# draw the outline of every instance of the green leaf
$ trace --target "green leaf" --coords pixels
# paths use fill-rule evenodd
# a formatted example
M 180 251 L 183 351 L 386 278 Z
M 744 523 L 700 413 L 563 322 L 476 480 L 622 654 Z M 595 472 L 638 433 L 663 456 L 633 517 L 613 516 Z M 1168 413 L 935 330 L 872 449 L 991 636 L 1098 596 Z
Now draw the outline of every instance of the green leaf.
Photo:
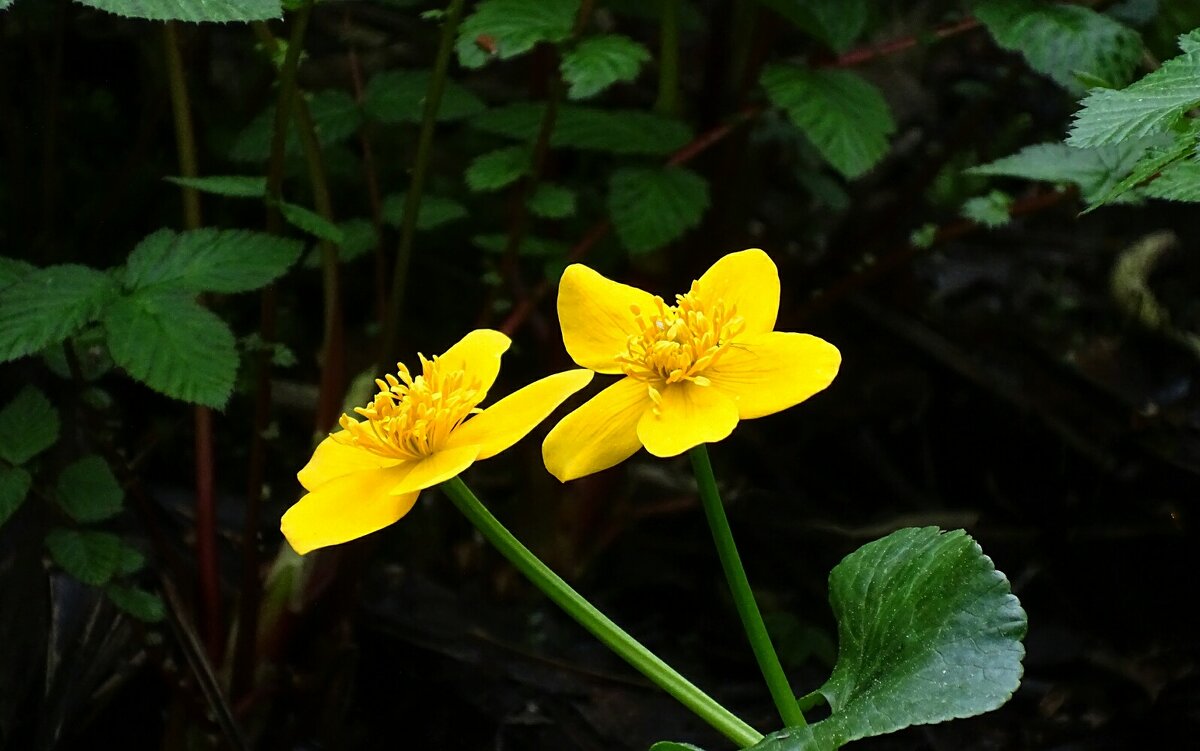
M 654 743 L 648 751 L 704 751 L 701 748 L 692 744 L 678 742 L 664 741 Z
M 276 279 L 295 263 L 304 247 L 301 242 L 264 233 L 241 230 L 219 230 L 207 228 L 176 233 L 167 229 L 158 230 L 142 240 L 129 256 L 124 275 L 125 285 L 132 290 L 157 289 L 202 292 L 238 293 L 258 289 Z
M 99 317 L 107 305 L 117 296 L 117 286 L 109 275 L 94 269 L 77 265 L 59 265 L 33 271 L 0 291 L 0 362 L 12 360 L 61 342 L 89 322 Z
M 869 14 L 868 0 L 760 0 L 760 2 L 778 13 L 837 52 L 844 52 L 863 33 Z
M 324 146 L 334 145 L 354 134 L 362 123 L 363 113 L 352 96 L 343 90 L 331 89 L 305 95 L 318 140 Z M 273 105 L 268 107 L 252 120 L 239 134 L 230 150 L 230 158 L 239 162 L 263 162 L 269 158 L 274 129 L 275 109 Z M 288 132 L 285 142 L 285 152 L 289 155 L 298 155 L 302 151 L 295 124 L 289 120 Z
M 518 254 L 523 257 L 538 258 L 561 258 L 566 256 L 570 247 L 564 242 L 536 236 L 526 236 L 522 239 Z M 473 244 L 489 253 L 498 255 L 504 252 L 508 242 L 508 235 L 500 233 L 495 234 L 477 235 L 471 239 Z
M 1038 2 L 1034 0 L 986 0 L 974 7 L 974 13 L 1001 47 L 1020 52 L 1033 69 L 1051 78 L 1069 91 L 1081 94 L 1086 88 L 1080 78 L 1104 81 L 1109 86 L 1123 86 L 1130 81 L 1143 52 L 1142 42 L 1138 33 L 1109 17 L 1080 5 Z
M 0 458 L 14 465 L 24 464 L 53 445 L 58 440 L 60 425 L 58 414 L 50 400 L 36 387 L 27 384 L 0 412 Z
M 854 73 L 838 70 L 816 70 L 784 65 L 770 65 L 764 71 L 760 80 L 771 102 L 785 111 L 792 122 L 801 129 L 826 160 L 847 178 L 854 178 L 866 172 L 884 156 L 888 149 L 888 137 L 895 128 L 887 103 L 877 88 Z
M 541 42 L 558 43 L 570 37 L 581 0 L 482 0 L 469 17 L 462 22 L 456 47 L 460 63 L 465 67 L 478 68 L 485 64 L 493 54 L 500 59 L 507 59 L 525 53 Z
M 558 185 L 547 183 L 539 183 L 528 202 L 528 208 L 536 216 L 549 219 L 560 219 L 572 216 L 576 213 L 576 195 L 573 191 Z
M 363 98 L 363 107 L 367 114 L 380 122 L 388 124 L 403 123 L 419 123 L 423 116 L 424 103 L 432 73 L 427 70 L 394 70 L 381 72 L 372 77 L 365 87 Z M 437 114 L 438 121 L 451 121 L 473 116 L 485 110 L 485 104 L 472 92 L 454 81 L 447 79 Z
M 1158 176 L 1144 187 L 1142 192 L 1148 197 L 1166 200 L 1186 202 L 1200 202 L 1200 163 L 1193 159 L 1176 162 L 1165 167 Z
M 15 0 L 0 0 L 0 10 L 4 10 L 8 8 Z
M 617 236 L 631 253 L 644 253 L 658 248 L 680 237 L 687 230 L 697 225 L 709 203 L 707 183 L 697 174 L 680 166 L 660 168 L 623 168 L 616 171 L 610 178 L 609 209 Z
M 435 229 L 443 225 L 467 217 L 467 210 L 463 205 L 449 198 L 425 194 L 421 201 L 416 226 L 418 230 L 426 231 Z M 400 227 L 402 223 L 406 193 L 389 194 L 384 200 L 382 211 L 384 222 L 395 227 Z
M 551 146 L 629 155 L 665 156 L 687 144 L 693 135 L 688 126 L 677 120 L 638 110 L 608 110 L 578 105 L 562 105 L 559 109 L 551 139 Z M 545 104 L 528 102 L 491 110 L 473 119 L 471 125 L 482 131 L 530 142 L 537 136 Z
M 1090 149 L 1074 148 L 1062 143 L 1045 143 L 1028 146 L 1016 154 L 966 170 L 970 175 L 1002 176 L 1057 183 L 1070 183 L 1078 186 L 1083 199 L 1090 203 L 1109 192 L 1133 167 L 1157 139 L 1131 139 L 1123 142 Z
M 1179 136 L 1174 142 L 1162 147 L 1153 147 L 1145 151 L 1126 177 L 1093 200 L 1087 210 L 1089 212 L 1104 204 L 1113 202 L 1158 177 L 1163 170 L 1193 154 L 1197 148 L 1200 137 L 1200 120 L 1190 122 L 1189 131 Z
M 255 176 L 212 176 L 191 178 L 185 177 L 170 176 L 163 179 L 169 182 L 184 187 L 189 187 L 202 192 L 229 197 L 252 198 L 262 198 L 266 191 L 266 178 Z
M 819 744 L 836 748 L 852 740 L 892 732 L 908 726 L 973 716 L 999 707 L 1011 697 L 1021 679 L 1026 616 L 1003 574 L 997 571 L 978 545 L 962 531 L 942 532 L 932 527 L 903 529 L 868 544 L 846 557 L 830 574 L 830 602 L 839 626 L 839 658 L 830 678 L 820 690 L 830 706 L 832 716 L 810 727 Z
M 623 35 L 606 34 L 585 38 L 572 50 L 563 55 L 561 66 L 563 78 L 569 85 L 568 97 L 575 100 L 588 98 L 602 91 L 615 83 L 631 81 L 636 78 L 642 65 L 651 59 L 651 54 L 644 46 Z
M 145 290 L 123 298 L 109 309 L 103 321 L 114 361 L 132 377 L 169 397 L 218 408 L 224 407 L 233 388 L 238 362 L 234 336 L 224 322 L 187 295 L 170 290 Z
M 121 610 L 139 620 L 150 623 L 162 621 L 165 616 L 165 607 L 161 597 L 137 587 L 112 584 L 105 588 L 105 593 L 113 604 Z
M 120 572 L 121 567 L 127 560 L 127 547 L 119 537 L 112 533 L 96 531 L 83 531 L 59 528 L 47 533 L 45 543 L 54 562 L 66 572 L 81 582 L 95 586 L 104 585 Z
M 341 229 L 335 224 L 314 211 L 302 206 L 283 201 L 278 201 L 277 205 L 284 219 L 297 228 L 319 239 L 327 241 L 336 245 L 341 245 L 344 240 Z
M 32 483 L 32 479 L 29 473 L 20 467 L 6 467 L 0 466 L 0 527 L 2 527 L 20 507 L 24 502 Z
M 1067 143 L 1080 148 L 1096 147 L 1142 137 L 1171 132 L 1179 126 L 1187 111 L 1200 104 L 1200 52 L 1192 52 L 1166 61 L 1160 68 L 1122 90 L 1095 89 L 1084 99 L 1082 108 L 1076 114 Z
M 524 146 L 513 146 L 495 150 L 478 156 L 472 161 L 465 173 L 465 179 L 468 186 L 472 191 L 489 191 L 501 189 L 514 182 L 529 171 L 531 163 L 531 150 Z
M 281 18 L 283 14 L 280 0 L 76 0 L 85 5 L 121 16 L 161 21 L 170 20 L 197 22 L 260 21 Z
M 33 265 L 21 260 L 0 256 L 0 291 L 18 281 L 37 270 Z
M 827 742 L 822 742 L 816 738 L 815 727 L 811 725 L 801 728 L 788 728 L 768 734 L 763 740 L 745 751 L 836 751 L 837 746 Z
M 111 517 L 121 512 L 124 492 L 105 460 L 98 456 L 93 455 L 83 457 L 65 468 L 59 476 L 56 486 L 56 497 L 59 503 L 72 518 L 81 523 L 97 522 Z
M 1009 222 L 1010 218 L 1011 197 L 1001 191 L 992 191 L 986 195 L 975 197 L 965 201 L 961 209 L 962 216 L 973 221 L 991 228 L 995 228 L 1003 226 Z

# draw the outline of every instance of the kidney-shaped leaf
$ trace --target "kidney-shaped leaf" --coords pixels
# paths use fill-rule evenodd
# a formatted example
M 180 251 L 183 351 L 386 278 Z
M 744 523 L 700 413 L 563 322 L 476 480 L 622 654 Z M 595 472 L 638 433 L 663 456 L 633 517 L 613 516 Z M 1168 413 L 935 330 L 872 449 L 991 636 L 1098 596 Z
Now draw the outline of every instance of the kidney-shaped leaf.
M 864 546 L 845 558 L 830 574 L 830 601 L 839 625 L 839 656 L 831 677 L 820 690 L 833 710 L 830 717 L 811 726 L 820 748 L 835 747 L 856 739 L 883 734 L 909 726 L 972 716 L 997 708 L 1010 698 L 1021 678 L 1026 617 L 1006 578 L 964 531 L 943 532 L 931 527 L 903 529 Z

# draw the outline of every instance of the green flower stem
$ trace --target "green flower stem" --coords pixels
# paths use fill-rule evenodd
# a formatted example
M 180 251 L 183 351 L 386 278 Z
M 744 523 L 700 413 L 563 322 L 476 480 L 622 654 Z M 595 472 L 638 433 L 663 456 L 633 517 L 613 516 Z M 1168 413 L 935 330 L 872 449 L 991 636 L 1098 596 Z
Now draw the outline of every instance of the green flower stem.
M 701 444 L 689 451 L 702 503 L 736 607 L 770 692 L 786 727 L 804 727 L 807 723 L 794 695 L 770 639 L 738 553 L 719 493 L 705 444 Z
M 743 748 L 760 742 L 763 736 L 678 673 L 599 611 L 557 575 L 512 535 L 482 504 L 460 478 L 455 477 L 440 486 L 464 515 L 516 568 L 581 625 L 640 672 L 729 739 Z

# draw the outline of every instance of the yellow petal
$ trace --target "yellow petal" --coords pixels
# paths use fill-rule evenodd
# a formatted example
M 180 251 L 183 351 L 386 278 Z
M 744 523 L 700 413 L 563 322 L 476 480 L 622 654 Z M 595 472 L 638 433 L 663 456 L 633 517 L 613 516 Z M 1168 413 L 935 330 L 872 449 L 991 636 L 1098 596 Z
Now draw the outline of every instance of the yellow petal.
M 558 373 L 539 380 L 509 395 L 468 420 L 452 433 L 446 444 L 447 448 L 472 444 L 479 447 L 478 460 L 486 459 L 507 449 L 526 435 L 570 396 L 588 384 L 594 375 L 591 371 L 579 369 Z
M 641 416 L 652 404 L 645 383 L 627 377 L 608 387 L 577 409 L 569 414 L 550 431 L 543 444 L 543 458 L 548 471 L 563 482 L 597 472 L 615 465 L 628 458 L 640 448 L 636 427 Z
M 637 433 L 640 441 L 652 455 L 671 458 L 701 444 L 717 442 L 729 436 L 739 421 L 738 408 L 730 398 L 711 386 L 699 386 L 689 381 L 666 385 L 661 392 L 661 399 L 656 410 L 647 410 L 638 422 Z
M 756 418 L 783 410 L 801 402 L 827 387 L 837 374 L 841 360 L 840 352 L 831 344 L 817 337 L 805 334 L 782 332 L 769 332 L 762 334 L 738 337 L 714 365 L 704 372 L 714 387 L 731 397 L 737 405 L 740 416 L 744 419 Z
M 601 373 L 616 374 L 622 372 L 615 358 L 626 350 L 628 337 L 639 331 L 631 307 L 635 306 L 647 313 L 655 310 L 653 296 L 642 290 L 610 280 L 586 266 L 572 263 L 564 272 L 559 285 L 557 308 L 565 348 L 575 362 L 581 366 Z
M 396 469 L 398 479 L 387 491 L 392 494 L 406 494 L 434 486 L 459 474 L 475 461 L 480 451 L 480 445 L 463 445 L 451 448 L 444 448 L 429 456 L 415 462 L 407 463 Z
M 295 551 L 303 555 L 315 549 L 346 542 L 367 535 L 396 521 L 409 512 L 419 494 L 393 495 L 387 491 L 395 482 L 397 468 L 371 469 L 345 474 L 322 484 L 319 489 L 305 495 L 282 516 L 281 530 Z
M 312 457 L 306 465 L 297 475 L 302 486 L 312 492 L 326 483 L 344 475 L 365 470 L 391 467 L 401 463 L 400 459 L 388 458 L 374 454 L 363 449 L 341 444 L 330 436 L 325 438 L 317 447 Z
M 701 299 L 707 302 L 724 301 L 727 306 L 736 305 L 738 314 L 745 320 L 744 334 L 754 334 L 773 330 L 778 313 L 780 293 L 780 282 L 776 265 L 766 253 L 758 249 L 749 249 L 725 255 L 710 267 L 699 280 Z
M 509 337 L 500 332 L 488 329 L 480 329 L 469 332 L 457 343 L 448 349 L 439 359 L 443 371 L 456 370 L 463 370 L 467 373 L 469 382 L 478 380 L 480 389 L 477 403 L 482 400 L 497 378 L 500 367 L 501 356 L 507 351 L 511 344 Z

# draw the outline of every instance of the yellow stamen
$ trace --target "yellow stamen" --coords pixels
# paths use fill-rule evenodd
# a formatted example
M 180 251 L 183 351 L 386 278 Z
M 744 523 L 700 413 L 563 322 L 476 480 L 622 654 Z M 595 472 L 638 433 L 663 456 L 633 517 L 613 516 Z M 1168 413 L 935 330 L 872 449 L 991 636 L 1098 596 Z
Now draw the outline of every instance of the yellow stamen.
M 482 397 L 479 380 L 468 380 L 464 370 L 444 371 L 438 357 L 428 359 L 418 354 L 421 365 L 421 374 L 414 377 L 402 363 L 397 364 L 397 377 L 389 374 L 382 380 L 375 380 L 379 390 L 369 405 L 354 410 L 366 420 L 358 421 L 344 414 L 339 421 L 344 431 L 333 434 L 334 440 L 345 445 L 364 449 L 380 456 L 410 460 L 418 459 L 431 455 L 440 448 L 453 430 L 471 415 L 481 411 L 476 406 Z
M 641 332 L 628 338 L 625 352 L 616 358 L 627 375 L 652 384 L 668 384 L 689 380 L 702 387 L 711 383 L 702 373 L 716 363 L 733 338 L 745 329 L 744 319 L 737 314 L 736 306 L 726 306 L 723 300 L 705 300 L 698 282 L 693 282 L 688 293 L 676 296 L 676 306 L 667 305 L 660 297 L 653 298 L 657 309 L 648 316 L 637 305 L 629 308 Z M 658 393 L 651 388 L 651 399 Z

